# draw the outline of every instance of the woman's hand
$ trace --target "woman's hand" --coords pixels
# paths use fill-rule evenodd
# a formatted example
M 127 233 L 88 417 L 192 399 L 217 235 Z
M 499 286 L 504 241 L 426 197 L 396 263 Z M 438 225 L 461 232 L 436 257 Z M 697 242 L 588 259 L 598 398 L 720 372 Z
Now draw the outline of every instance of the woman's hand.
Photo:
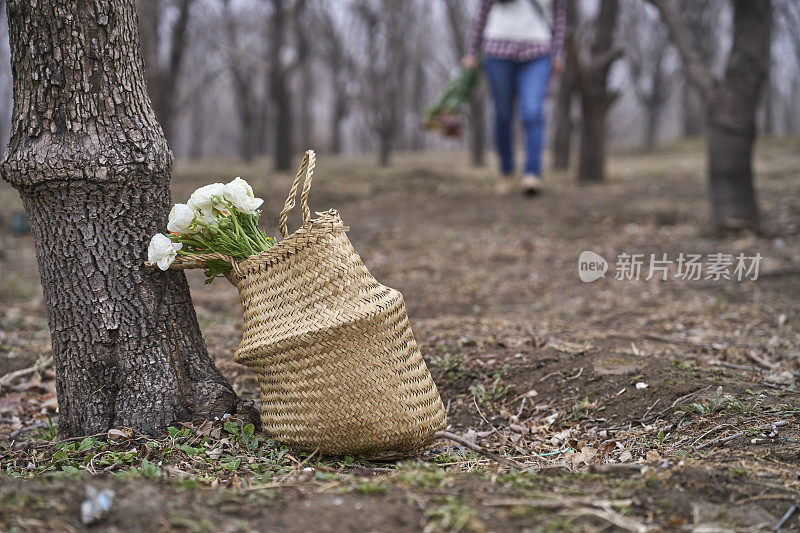
M 475 54 L 467 54 L 461 59 L 460 64 L 463 69 L 468 70 L 473 70 L 478 68 L 478 62 L 477 58 Z
M 553 76 L 558 77 L 563 73 L 565 65 L 563 60 L 559 58 L 554 58 L 551 62 L 551 72 Z

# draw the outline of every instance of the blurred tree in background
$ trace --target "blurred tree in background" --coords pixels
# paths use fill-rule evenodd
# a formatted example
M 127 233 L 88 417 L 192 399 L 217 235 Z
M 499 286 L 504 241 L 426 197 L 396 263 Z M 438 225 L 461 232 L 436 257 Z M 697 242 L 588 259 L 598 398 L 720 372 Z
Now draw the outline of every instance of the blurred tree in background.
M 306 148 L 350 154 L 373 153 L 386 165 L 394 151 L 467 149 L 472 164 L 483 165 L 489 138 L 485 87 L 475 94 L 464 111 L 468 121 L 466 140 L 444 139 L 420 129 L 422 111 L 458 72 L 457 58 L 463 51 L 477 2 L 452 0 L 391 2 L 383 0 L 137 0 L 148 93 L 167 138 L 177 157 L 238 156 L 248 161 L 268 156 L 273 167 L 286 170 L 293 154 Z M 779 136 L 800 134 L 800 3 L 792 0 L 750 1 L 771 6 L 772 29 L 759 51 L 768 55 L 764 65 L 736 60 L 749 45 L 735 39 L 746 20 L 735 15 L 745 8 L 735 0 L 674 0 L 671 4 L 698 68 L 690 67 L 675 38 L 674 27 L 657 8 L 665 3 L 640 0 L 568 0 L 569 64 L 559 83 L 553 83 L 549 102 L 548 134 L 553 168 L 570 169 L 583 181 L 602 181 L 606 147 L 636 146 L 648 150 L 680 138 L 707 134 L 713 147 L 725 140 L 705 127 L 711 118 L 730 127 L 731 114 L 722 121 L 721 107 L 743 108 L 736 127 Z M 751 225 L 757 218 L 757 206 L 748 184 L 748 159 L 734 156 L 712 174 L 742 175 L 734 181 L 714 178 L 715 224 Z M 9 134 L 11 121 L 11 70 L 0 60 L 0 134 Z M 731 94 L 740 94 L 725 70 L 736 76 L 763 81 L 734 106 Z M 0 54 L 9 57 L 8 41 L 0 38 Z M 718 153 L 748 153 L 746 141 L 739 150 L 724 149 Z M 0 33 L 8 32 L 3 18 Z
M 708 131 L 708 168 L 713 227 L 720 229 L 755 228 L 758 223 L 758 210 L 753 179 L 753 153 L 756 134 L 756 112 L 769 71 L 772 18 L 772 2 L 768 0 L 755 2 L 748 0 L 734 0 L 733 39 L 723 78 L 716 77 L 697 51 L 693 38 L 675 3 L 670 0 L 651 0 L 659 9 L 681 56 L 689 80 L 699 88 L 705 106 Z

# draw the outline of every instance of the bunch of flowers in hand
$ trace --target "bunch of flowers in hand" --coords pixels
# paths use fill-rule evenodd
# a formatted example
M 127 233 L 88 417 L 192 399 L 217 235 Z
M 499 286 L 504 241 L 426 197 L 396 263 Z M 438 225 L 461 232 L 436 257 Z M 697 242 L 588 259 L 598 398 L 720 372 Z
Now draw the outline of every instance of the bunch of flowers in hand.
M 460 110 L 471 96 L 479 80 L 479 75 L 477 69 L 465 69 L 457 77 L 450 81 L 436 101 L 425 110 L 423 126 L 427 129 L 440 132 L 445 137 L 461 138 L 462 133 L 461 122 L 459 116 Z
M 170 212 L 167 227 L 168 235 L 158 233 L 152 237 L 148 249 L 148 261 L 155 264 L 162 270 L 167 270 L 178 255 L 191 255 L 219 253 L 241 261 L 271 248 L 276 241 L 258 228 L 259 208 L 263 203 L 263 199 L 255 197 L 252 188 L 244 179 L 238 177 L 226 184 L 215 183 L 201 187 L 194 192 L 186 203 L 175 204 Z M 231 270 L 231 263 L 221 259 L 204 260 L 207 283 Z

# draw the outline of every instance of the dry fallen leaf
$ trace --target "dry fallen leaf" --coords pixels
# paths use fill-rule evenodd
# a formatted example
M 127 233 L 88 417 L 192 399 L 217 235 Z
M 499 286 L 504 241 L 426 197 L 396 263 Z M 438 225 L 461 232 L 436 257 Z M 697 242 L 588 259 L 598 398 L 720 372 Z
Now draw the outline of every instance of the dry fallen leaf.
M 594 459 L 597 455 L 597 450 L 590 446 L 585 446 L 581 451 L 570 457 L 570 461 L 572 462 L 573 466 L 578 466 L 582 464 L 587 464 Z
M 122 438 L 126 438 L 129 436 L 126 432 L 119 429 L 111 428 L 113 429 L 109 429 L 108 434 L 109 439 L 116 437 Z
M 654 450 L 649 450 L 646 454 L 646 460 L 649 462 L 654 462 L 661 461 L 662 458 L 658 452 Z
M 207 453 L 208 457 L 214 460 L 219 459 L 219 458 L 222 454 L 222 448 L 218 447 L 211 450 L 206 450 L 206 455 Z

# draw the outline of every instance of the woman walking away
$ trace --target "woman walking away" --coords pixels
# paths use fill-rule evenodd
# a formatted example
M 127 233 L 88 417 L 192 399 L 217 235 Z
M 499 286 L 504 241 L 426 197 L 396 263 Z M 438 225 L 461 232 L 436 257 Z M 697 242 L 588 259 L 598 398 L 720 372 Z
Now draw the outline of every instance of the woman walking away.
M 496 147 L 501 163 L 501 178 L 497 185 L 498 193 L 508 193 L 514 188 L 514 161 L 512 131 L 513 102 L 517 100 L 525 136 L 526 163 L 519 182 L 524 194 L 535 195 L 542 189 L 542 153 L 544 137 L 544 116 L 543 107 L 551 70 L 554 75 L 559 75 L 563 69 L 562 53 L 565 33 L 565 17 L 564 0 L 480 0 L 479 11 L 473 23 L 467 54 L 461 62 L 463 68 L 474 69 L 478 67 L 478 55 L 482 50 L 484 67 L 494 100 L 495 114 L 494 132 Z

